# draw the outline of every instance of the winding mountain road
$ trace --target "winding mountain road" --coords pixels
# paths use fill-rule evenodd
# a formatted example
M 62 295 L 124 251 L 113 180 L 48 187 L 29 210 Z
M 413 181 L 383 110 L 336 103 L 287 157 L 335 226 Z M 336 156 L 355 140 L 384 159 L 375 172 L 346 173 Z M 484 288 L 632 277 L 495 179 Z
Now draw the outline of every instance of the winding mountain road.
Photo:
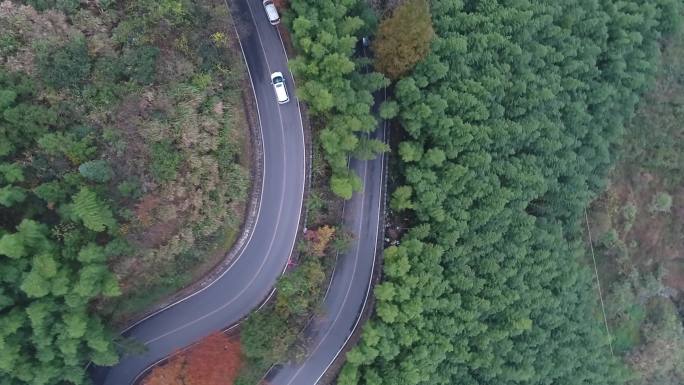
M 210 285 L 140 321 L 124 332 L 125 336 L 139 339 L 149 348 L 144 354 L 126 357 L 114 367 L 92 369 L 94 383 L 101 385 L 131 385 L 148 368 L 173 352 L 191 344 L 216 331 L 237 323 L 267 298 L 285 267 L 295 243 L 302 207 L 306 170 L 306 157 L 301 116 L 293 79 L 287 67 L 287 57 L 277 29 L 269 24 L 259 0 L 232 0 L 233 18 L 240 21 L 237 29 L 256 99 L 263 145 L 264 168 L 259 208 L 254 227 L 247 241 L 228 270 Z M 273 385 L 315 385 L 340 352 L 356 327 L 369 293 L 381 218 L 384 157 L 369 161 L 350 160 L 350 165 L 364 181 L 364 190 L 354 195 L 345 208 L 345 226 L 355 237 L 351 250 L 339 256 L 323 306 L 326 315 L 311 323 L 305 331 L 313 343 L 308 357 L 302 362 L 274 367 L 267 375 Z M 276 71 L 284 72 L 291 102 L 277 105 L 269 74 Z M 385 130 L 383 125 L 371 136 L 385 140 Z
M 263 142 L 264 168 L 259 210 L 252 233 L 229 269 L 209 286 L 141 321 L 123 334 L 145 343 L 149 351 L 141 355 L 127 357 L 114 367 L 93 369 L 93 378 L 98 385 L 129 385 L 147 368 L 175 351 L 201 339 L 211 333 L 236 323 L 266 299 L 286 265 L 294 245 L 302 208 L 306 170 L 305 161 L 305 149 L 301 116 L 294 92 L 294 84 L 288 69 L 286 56 L 277 30 L 268 23 L 261 8 L 254 8 L 258 13 L 252 19 L 246 0 L 235 1 L 235 9 L 243 19 L 255 21 L 238 29 L 257 104 Z M 284 72 L 291 96 L 290 103 L 277 105 L 269 74 L 276 71 Z M 261 6 L 260 2 L 250 1 L 255 5 Z
M 369 294 L 382 218 L 384 162 L 384 156 L 379 156 L 375 159 L 366 161 L 351 159 L 350 166 L 364 181 L 363 190 L 355 194 L 345 205 L 344 222 L 346 229 L 354 234 L 355 239 L 349 251 L 338 257 L 334 273 L 323 303 L 324 316 L 317 319 L 306 328 L 305 332 L 310 343 L 308 356 L 301 362 L 275 366 L 267 375 L 266 379 L 270 385 L 315 385 L 323 376 L 338 356 L 357 327 Z M 384 141 L 386 137 L 386 127 L 383 122 L 370 136 Z M 376 100 L 382 100 L 384 95 L 376 95 Z

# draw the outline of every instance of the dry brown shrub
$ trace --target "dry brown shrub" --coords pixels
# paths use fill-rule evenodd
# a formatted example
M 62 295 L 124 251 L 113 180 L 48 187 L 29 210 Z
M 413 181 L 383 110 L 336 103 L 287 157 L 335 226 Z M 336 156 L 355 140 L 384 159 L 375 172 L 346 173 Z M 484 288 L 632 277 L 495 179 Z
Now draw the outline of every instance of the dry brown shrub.
M 10 71 L 21 71 L 32 74 L 35 70 L 33 43 L 47 41 L 55 45 L 60 45 L 81 34 L 79 30 L 69 25 L 64 14 L 51 10 L 44 12 L 37 12 L 33 7 L 24 5 L 17 5 L 7 0 L 0 3 L 0 32 L 12 31 L 13 37 L 19 41 L 20 47 L 10 56 L 0 57 L 0 63 L 4 64 Z
M 215 333 L 207 337 L 185 352 L 175 356 L 166 364 L 155 368 L 144 381 L 142 385 L 229 385 L 233 384 L 242 365 L 242 355 L 239 341 L 222 333 Z
M 145 195 L 139 202 L 136 206 L 135 212 L 138 219 L 144 226 L 149 226 L 153 218 L 153 210 L 160 204 L 160 200 L 157 196 L 153 195 Z
M 182 355 L 174 355 L 168 362 L 163 365 L 155 367 L 152 371 L 146 378 L 143 383 L 143 385 L 184 385 L 184 381 L 183 379 L 184 375 L 185 357 Z
M 310 242 L 311 253 L 316 256 L 320 257 L 324 256 L 326 251 L 329 244 L 333 238 L 335 233 L 335 228 L 327 225 L 325 225 L 320 227 L 316 230 L 311 230 L 307 231 L 305 238 Z

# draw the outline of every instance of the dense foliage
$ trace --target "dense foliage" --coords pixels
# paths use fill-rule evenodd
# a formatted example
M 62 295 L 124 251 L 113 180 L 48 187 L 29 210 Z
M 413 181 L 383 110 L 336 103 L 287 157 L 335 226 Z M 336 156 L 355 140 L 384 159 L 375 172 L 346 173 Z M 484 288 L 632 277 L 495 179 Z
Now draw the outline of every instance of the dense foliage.
M 353 192 L 359 190 L 362 182 L 347 166 L 348 157 L 352 154 L 368 157 L 387 150 L 385 143 L 358 134 L 368 133 L 375 129 L 377 122 L 371 112 L 373 101 L 372 92 L 386 85 L 386 79 L 378 73 L 364 73 L 364 60 L 355 57 L 357 45 L 362 35 L 368 33 L 368 15 L 364 2 L 357 0 L 292 0 L 291 5 L 290 23 L 294 45 L 298 53 L 297 57 L 291 60 L 291 68 L 300 81 L 298 85 L 298 96 L 309 105 L 310 111 L 322 128 L 317 135 L 325 152 L 332 174 L 330 183 L 333 192 L 346 199 L 350 198 Z
M 601 187 L 615 147 L 640 95 L 651 81 L 657 61 L 661 34 L 675 28 L 678 2 L 666 0 L 652 2 L 588 0 L 531 2 L 434 0 L 430 5 L 436 34 L 431 53 L 410 76 L 396 83 L 399 118 L 409 138 L 398 146 L 406 185 L 394 198 L 394 207 L 412 209 L 416 224 L 399 246 L 385 251 L 384 282 L 376 288 L 376 318 L 366 325 L 360 345 L 347 355 L 348 362 L 339 379 L 340 384 L 396 385 L 421 384 L 618 384 L 624 380 L 619 364 L 611 358 L 606 339 L 594 317 L 590 275 L 580 264 L 583 250 L 577 222 L 592 193 Z
M 372 45 L 374 56 L 374 65 L 377 70 L 394 80 L 405 75 L 420 61 L 429 53 L 431 41 L 434 35 L 429 8 L 427 0 L 408 0 L 394 10 L 391 16 L 381 22 L 378 28 L 377 35 Z
M 644 99 L 636 116 L 628 128 L 624 144 L 621 149 L 622 163 L 631 171 L 637 172 L 644 171 L 659 175 L 663 180 L 665 187 L 673 191 L 684 182 L 684 132 L 682 128 L 682 121 L 684 89 L 684 33 L 680 32 L 666 47 L 660 72 L 654 88 Z
M 172 357 L 161 366 L 156 366 L 142 382 L 143 385 L 232 385 L 242 365 L 241 347 L 239 341 L 222 333 L 215 333 L 203 339 L 189 349 Z
M 58 106 L 45 105 L 39 98 L 39 86 L 26 75 L 9 73 L 0 69 L 1 100 L 0 105 L 0 141 L 3 145 L 0 161 L 0 296 L 0 382 L 4 384 L 53 384 L 62 381 L 78 384 L 84 381 L 83 365 L 87 359 L 101 365 L 113 364 L 119 359 L 112 344 L 113 336 L 107 333 L 100 319 L 89 314 L 88 305 L 93 298 L 100 296 L 115 296 L 120 294 L 116 276 L 109 271 L 106 264 L 107 259 L 124 251 L 118 225 L 101 186 L 82 177 L 74 167 L 78 159 L 70 160 L 67 154 L 72 146 L 82 145 L 76 155 L 88 160 L 94 155 L 95 145 L 93 138 L 68 115 L 61 114 Z M 52 147 L 48 141 L 60 141 L 65 145 Z
M 601 279 L 610 331 L 614 338 L 613 348 L 636 374 L 629 384 L 650 385 L 672 385 L 684 383 L 684 329 L 682 321 L 682 304 L 684 289 L 684 268 L 682 251 L 684 247 L 684 185 L 683 136 L 684 90 L 684 30 L 665 41 L 662 60 L 654 87 L 642 99 L 634 119 L 627 125 L 618 163 L 612 171 L 607 188 L 592 204 L 589 210 L 589 222 Z
M 233 54 L 226 36 L 232 34 L 224 2 L 208 0 L 198 3 L 180 0 L 155 1 L 133 0 L 124 2 L 101 2 L 92 6 L 61 1 L 29 1 L 41 11 L 9 2 L 2 3 L 0 26 L 6 33 L 0 41 L 3 69 L 10 73 L 26 73 L 35 86 L 36 104 L 47 106 L 50 113 L 40 118 L 44 134 L 12 117 L 7 135 L 31 138 L 37 135 L 34 147 L 50 158 L 48 163 L 43 162 L 40 177 L 50 183 L 36 191 L 52 203 L 63 194 L 53 180 L 57 175 L 68 174 L 73 184 L 77 177 L 89 184 L 102 184 L 97 194 L 108 202 L 120 225 L 120 235 L 133 245 L 131 251 L 110 260 L 110 265 L 121 280 L 125 299 L 101 303 L 101 310 L 115 316 L 136 311 L 191 280 L 195 266 L 211 267 L 200 263 L 216 247 L 228 247 L 239 226 L 249 180 L 240 154 L 244 139 L 240 86 L 242 62 Z M 67 123 L 59 123 L 61 131 L 53 129 L 55 114 Z M 81 200 L 93 199 L 84 191 Z
M 102 315 L 110 322 L 117 304 L 129 304 L 133 298 L 158 299 L 151 290 L 161 283 L 175 289 L 173 278 L 187 273 L 200 259 L 200 254 L 224 234 L 227 226 L 238 227 L 240 206 L 247 190 L 247 175 L 237 158 L 241 144 L 235 109 L 239 104 L 240 61 L 231 56 L 226 39 L 229 19 L 224 2 L 156 1 L 146 0 L 85 2 L 64 0 L 25 1 L 37 8 L 4 0 L 0 5 L 0 237 L 0 381 L 3 385 L 84 384 L 86 362 L 108 366 L 119 360 L 114 337 L 103 324 Z
M 249 385 L 257 383 L 271 365 L 302 357 L 306 354 L 307 342 L 302 331 L 317 310 L 325 289 L 326 279 L 326 271 L 330 271 L 334 262 L 334 254 L 340 250 L 332 241 L 343 238 L 344 233 L 335 237 L 335 227 L 325 226 L 307 231 L 306 238 L 299 248 L 300 256 L 298 262 L 291 265 L 289 271 L 278 281 L 274 298 L 269 305 L 255 312 L 242 324 L 241 337 L 247 364 L 235 384 L 240 385 Z

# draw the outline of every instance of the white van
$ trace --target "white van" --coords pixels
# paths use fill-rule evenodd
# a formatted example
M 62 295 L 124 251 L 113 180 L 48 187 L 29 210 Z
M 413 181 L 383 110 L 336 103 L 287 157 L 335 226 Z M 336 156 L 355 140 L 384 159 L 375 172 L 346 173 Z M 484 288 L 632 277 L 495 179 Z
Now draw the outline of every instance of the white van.
M 272 0 L 263 0 L 263 5 L 268 19 L 271 25 L 276 25 L 280 23 L 280 18 L 277 10 Z

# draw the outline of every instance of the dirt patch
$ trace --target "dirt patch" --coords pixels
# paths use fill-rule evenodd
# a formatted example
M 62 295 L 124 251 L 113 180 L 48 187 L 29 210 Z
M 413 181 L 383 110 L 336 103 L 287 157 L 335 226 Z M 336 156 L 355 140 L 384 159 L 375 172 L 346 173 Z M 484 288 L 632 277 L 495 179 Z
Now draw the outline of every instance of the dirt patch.
M 659 211 L 654 208 L 654 200 L 659 193 L 667 192 L 665 182 L 661 176 L 632 167 L 624 167 L 613 173 L 610 186 L 592 205 L 591 226 L 596 238 L 604 237 L 613 230 L 627 248 L 631 262 L 641 270 L 652 271 L 660 265 L 666 268 L 682 259 L 681 250 L 684 250 L 684 240 L 681 235 L 684 212 L 684 190 L 680 189 L 674 196 L 672 206 L 669 211 Z M 678 282 L 684 280 L 680 273 L 668 268 L 668 282 Z

